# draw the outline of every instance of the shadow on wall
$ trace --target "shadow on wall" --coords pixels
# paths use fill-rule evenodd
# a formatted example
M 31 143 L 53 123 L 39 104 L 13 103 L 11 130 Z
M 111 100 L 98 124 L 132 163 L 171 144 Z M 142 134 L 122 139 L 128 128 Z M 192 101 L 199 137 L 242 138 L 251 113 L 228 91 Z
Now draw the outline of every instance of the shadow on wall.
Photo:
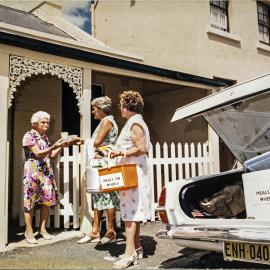
M 158 121 L 154 118 L 154 114 L 153 103 L 151 103 L 146 100 L 145 101 L 143 114 L 145 122 L 148 126 L 150 134 L 150 139 L 153 144 L 160 141 L 160 132 L 158 132 L 156 125 L 156 121 Z

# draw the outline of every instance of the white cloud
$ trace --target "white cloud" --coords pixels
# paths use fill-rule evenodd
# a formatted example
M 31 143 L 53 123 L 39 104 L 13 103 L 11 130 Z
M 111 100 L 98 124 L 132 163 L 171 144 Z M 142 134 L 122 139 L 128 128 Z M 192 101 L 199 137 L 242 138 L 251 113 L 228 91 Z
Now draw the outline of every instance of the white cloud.
M 63 1 L 62 12 L 63 16 L 72 23 L 73 23 L 82 29 L 89 31 L 90 19 L 90 1 Z
M 63 5 L 62 10 L 66 12 L 67 11 L 74 10 L 78 8 L 86 9 L 89 8 L 90 2 L 91 1 L 62 1 Z

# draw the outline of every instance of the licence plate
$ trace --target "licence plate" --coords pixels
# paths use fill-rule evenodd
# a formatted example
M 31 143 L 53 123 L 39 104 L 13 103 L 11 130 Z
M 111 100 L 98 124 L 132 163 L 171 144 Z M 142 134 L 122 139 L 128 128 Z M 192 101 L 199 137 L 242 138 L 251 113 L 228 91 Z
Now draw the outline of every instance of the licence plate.
M 228 260 L 230 261 L 234 260 L 250 262 L 266 264 L 270 264 L 270 245 L 258 244 L 253 243 L 237 242 L 225 241 L 224 243 L 223 250 L 223 254 L 224 260 Z

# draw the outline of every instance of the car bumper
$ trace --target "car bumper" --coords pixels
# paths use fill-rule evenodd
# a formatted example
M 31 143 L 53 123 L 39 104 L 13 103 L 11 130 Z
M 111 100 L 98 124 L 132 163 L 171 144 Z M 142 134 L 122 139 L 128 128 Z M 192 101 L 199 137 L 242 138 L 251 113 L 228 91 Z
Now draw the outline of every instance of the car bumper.
M 270 245 L 270 229 L 264 227 L 256 228 L 239 228 L 215 226 L 210 227 L 204 226 L 181 225 L 177 226 L 167 225 L 156 234 L 159 238 L 171 239 L 181 246 L 212 251 L 221 252 L 223 251 L 223 243 L 226 241 L 240 242 L 251 243 L 255 243 L 265 245 Z

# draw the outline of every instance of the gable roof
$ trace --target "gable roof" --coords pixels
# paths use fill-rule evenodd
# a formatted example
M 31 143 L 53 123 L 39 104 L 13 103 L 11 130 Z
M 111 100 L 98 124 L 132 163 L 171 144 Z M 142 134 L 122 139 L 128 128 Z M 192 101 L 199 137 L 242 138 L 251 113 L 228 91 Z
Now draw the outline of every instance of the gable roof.
M 54 35 L 68 38 L 72 38 L 72 37 L 60 29 L 49 23 L 42 20 L 36 16 L 27 12 L 11 8 L 6 6 L 0 5 L 0 22 L 1 22 L 22 27 Z

